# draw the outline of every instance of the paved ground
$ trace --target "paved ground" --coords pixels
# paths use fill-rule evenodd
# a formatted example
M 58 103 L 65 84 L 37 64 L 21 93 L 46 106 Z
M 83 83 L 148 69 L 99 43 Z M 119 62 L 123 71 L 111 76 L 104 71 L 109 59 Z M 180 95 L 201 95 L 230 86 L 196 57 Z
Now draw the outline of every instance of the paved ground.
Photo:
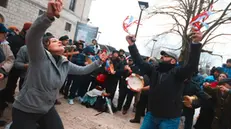
M 108 113 L 103 113 L 97 116 L 94 116 L 99 113 L 93 109 L 84 107 L 76 101 L 74 105 L 69 105 L 66 100 L 65 100 L 61 97 L 62 104 L 57 106 L 56 107 L 62 119 L 65 129 L 139 129 L 140 125 L 141 124 L 130 124 L 129 120 L 134 117 L 134 113 L 131 112 L 133 111 L 129 111 L 128 114 L 124 115 L 123 116 L 121 112 L 118 112 L 113 115 L 112 115 Z M 5 110 L 3 118 L 10 123 L 11 119 L 11 105 L 9 105 L 9 107 Z M 118 90 L 117 93 L 114 100 L 117 100 L 118 96 Z M 182 129 L 182 125 L 181 125 L 179 129 Z M 198 111 L 196 111 L 196 114 L 198 114 Z M 5 128 L 0 128 L 0 129 L 4 129 Z M 195 115 L 196 119 L 197 115 Z
M 81 105 L 76 102 L 76 104 L 74 105 L 69 105 L 63 98 L 62 101 L 62 105 L 60 105 L 56 106 L 57 109 L 62 119 L 65 129 L 139 129 L 139 124 L 130 124 L 129 119 L 131 119 L 133 117 L 133 113 L 129 113 L 126 115 L 122 115 L 122 113 L 120 112 L 115 113 L 117 114 L 112 115 L 107 113 L 103 113 L 97 116 L 94 115 L 98 114 L 98 112 L 92 109 L 86 108 L 87 107 Z M 4 113 L 4 117 L 9 123 L 11 120 L 11 116 L 10 118 L 11 110 L 11 105 Z M 0 129 L 4 129 L 2 128 L 0 128 Z

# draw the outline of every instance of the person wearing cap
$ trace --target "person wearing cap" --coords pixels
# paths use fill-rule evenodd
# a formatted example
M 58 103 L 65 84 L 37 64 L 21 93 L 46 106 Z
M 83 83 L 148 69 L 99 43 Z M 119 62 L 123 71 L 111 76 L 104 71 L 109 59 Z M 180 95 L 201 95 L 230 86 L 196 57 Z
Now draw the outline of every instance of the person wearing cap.
M 4 73 L 0 73 L 0 85 L 1 89 L 5 87 L 6 85 L 7 80 L 6 77 L 7 77 L 6 74 L 7 72 L 8 74 L 13 66 L 14 61 L 15 59 L 13 54 L 11 50 L 10 49 L 9 42 L 6 40 L 7 36 L 8 29 L 4 26 L 5 25 L 0 23 L 0 49 L 1 49 L 0 51 L 2 59 L 2 61 L 0 63 L 1 68 L 0 66 L 1 71 L 4 71 Z
M 119 56 L 125 56 L 125 51 L 122 49 L 120 49 L 119 52 Z
M 113 50 L 115 51 L 112 51 L 112 57 L 109 59 L 112 63 L 114 67 L 114 71 L 113 73 L 109 72 L 106 70 L 105 69 L 107 77 L 104 83 L 103 82 L 103 87 L 106 87 L 106 92 L 110 94 L 109 99 L 113 102 L 113 101 L 117 87 L 118 82 L 122 74 L 125 70 L 124 71 L 124 67 L 119 58 L 119 54 L 117 50 Z M 117 110 L 117 109 L 113 103 L 112 102 L 112 109 L 115 113 Z
M 95 53 L 96 55 L 97 53 L 100 49 L 100 45 L 99 47 L 98 43 L 96 39 L 93 39 L 91 44 L 88 46 L 90 46 L 94 49 Z
M 59 38 L 59 39 L 62 43 L 64 46 L 68 45 L 69 41 L 69 37 L 66 35 Z
M 0 54 L 1 58 L 0 65 L 0 91 L 1 89 L 0 97 L 0 112 L 1 116 L 4 110 L 7 106 L 7 105 L 4 100 L 5 94 L 3 94 L 3 90 L 2 89 L 5 88 L 7 81 L 7 76 L 13 66 L 14 62 L 15 59 L 13 54 L 10 48 L 8 41 L 6 39 L 8 30 L 7 29 L 4 25 L 0 23 Z M 3 122 L 0 122 L 0 126 L 2 123 Z
M 134 96 L 135 92 L 128 88 L 127 85 L 126 78 L 130 76 L 133 73 L 139 75 L 140 75 L 140 71 L 139 69 L 134 63 L 132 59 L 133 58 L 129 58 L 128 63 L 127 65 L 123 65 L 125 70 L 124 71 L 119 82 L 119 95 L 117 108 L 119 111 L 123 108 L 122 114 L 123 113 L 125 115 L 129 109 Z M 126 102 L 125 99 L 125 97 L 126 98 Z M 125 100 L 125 104 L 124 103 Z
M 204 103 L 201 103 L 200 113 L 198 118 L 194 126 L 195 129 L 211 129 L 211 125 L 214 117 L 214 103 L 212 98 L 205 101 L 202 102 Z M 216 88 L 218 84 L 218 82 L 222 80 L 223 79 L 228 78 L 228 75 L 224 73 L 218 68 L 214 67 L 211 71 L 211 75 L 205 78 L 202 87 L 203 90 L 205 86 L 206 87 Z M 207 91 L 205 90 L 204 90 L 205 92 Z
M 37 129 L 36 125 L 38 124 L 41 129 L 64 129 L 62 121 L 54 106 L 58 92 L 65 80 L 67 75 L 70 74 L 76 75 L 87 74 L 91 72 L 100 67 L 102 63 L 106 60 L 107 56 L 104 52 L 100 54 L 100 59 L 96 61 L 89 65 L 83 67 L 74 64 L 67 60 L 67 58 L 63 56 L 64 51 L 64 47 L 61 42 L 56 38 L 51 36 L 47 38 L 43 37 L 46 31 L 52 24 L 55 20 L 55 17 L 59 17 L 63 6 L 62 0 L 57 0 L 55 1 L 49 1 L 48 3 L 47 12 L 37 18 L 34 23 L 29 30 L 26 36 L 26 43 L 28 52 L 29 60 L 29 65 L 26 77 L 21 90 L 15 100 L 13 104 L 12 113 L 12 124 L 10 129 Z M 45 38 L 47 40 L 41 40 Z
M 181 113 L 182 109 L 182 100 L 183 88 L 184 90 L 183 84 L 184 80 L 192 76 L 193 72 L 197 70 L 198 65 L 200 56 L 201 48 L 201 44 L 199 43 L 202 38 L 202 33 L 198 31 L 193 31 L 192 38 L 193 43 L 190 44 L 190 48 L 189 59 L 186 65 L 182 66 L 177 66 L 177 55 L 166 51 L 161 52 L 161 62 L 157 65 L 152 65 L 144 61 L 140 55 L 134 41 L 135 41 L 135 36 L 128 35 L 126 39 L 129 45 L 129 49 L 132 59 L 133 57 L 134 62 L 143 72 L 149 76 L 150 80 L 149 100 L 148 105 L 149 112 L 146 113 L 144 120 L 141 126 L 141 129 L 165 129 L 171 127 L 171 129 L 178 129 L 180 122 Z
M 9 26 L 8 29 L 9 31 L 7 37 L 14 36 L 14 35 L 18 35 L 20 31 L 18 29 L 16 26 Z
M 204 86 L 204 90 L 213 98 L 215 105 L 215 109 L 213 121 L 211 127 L 213 129 L 230 129 L 231 127 L 231 116 L 230 112 L 231 106 L 231 79 L 229 78 L 221 80 L 218 83 L 218 87 L 214 88 L 212 88 L 209 86 Z
M 21 72 L 21 70 L 16 68 L 15 69 L 14 65 L 8 76 L 8 80 L 5 90 L 4 88 L 5 97 L 7 102 L 13 103 L 14 99 L 15 90 L 17 86 L 17 82 L 20 76 Z M 17 57 L 17 54 L 20 48 L 24 45 L 25 45 L 25 38 L 26 34 L 32 23 L 28 22 L 24 23 L 23 27 L 19 34 L 20 35 L 11 36 L 7 38 L 7 40 L 15 58 Z

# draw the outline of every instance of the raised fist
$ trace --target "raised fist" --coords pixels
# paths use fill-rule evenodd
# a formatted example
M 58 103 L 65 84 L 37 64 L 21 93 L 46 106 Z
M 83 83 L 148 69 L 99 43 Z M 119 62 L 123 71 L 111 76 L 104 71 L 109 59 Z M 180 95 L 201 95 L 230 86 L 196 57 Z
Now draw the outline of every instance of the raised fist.
M 47 12 L 47 16 L 50 18 L 56 17 L 59 18 L 60 16 L 60 12 L 62 11 L 63 5 L 63 0 L 50 0 L 48 3 Z

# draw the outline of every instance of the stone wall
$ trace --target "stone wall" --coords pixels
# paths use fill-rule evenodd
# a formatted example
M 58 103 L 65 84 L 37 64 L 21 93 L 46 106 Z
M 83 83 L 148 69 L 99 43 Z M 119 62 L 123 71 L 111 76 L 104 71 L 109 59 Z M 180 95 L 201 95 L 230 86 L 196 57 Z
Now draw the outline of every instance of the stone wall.
M 24 23 L 27 22 L 33 22 L 39 15 L 40 10 L 45 12 L 48 0 L 8 0 L 7 8 L 1 7 L 0 5 L 0 14 L 4 15 L 6 22 L 4 23 L 8 26 L 12 25 L 16 26 L 20 29 L 22 28 Z M 74 11 L 69 10 L 69 8 L 70 0 L 64 0 L 64 8 L 62 12 L 61 13 L 61 17 L 53 23 L 53 25 L 47 30 L 56 36 L 59 37 L 63 35 L 67 35 L 71 38 L 73 39 L 75 34 L 77 21 L 81 21 L 81 17 L 82 18 L 82 22 L 86 23 L 86 19 L 88 18 L 89 9 L 90 11 L 91 0 L 80 0 L 76 0 L 76 6 Z M 66 23 L 67 22 L 71 24 L 71 31 L 65 31 L 65 27 Z M 83 7 L 85 4 L 85 8 Z M 83 10 L 84 8 L 84 12 L 83 14 Z

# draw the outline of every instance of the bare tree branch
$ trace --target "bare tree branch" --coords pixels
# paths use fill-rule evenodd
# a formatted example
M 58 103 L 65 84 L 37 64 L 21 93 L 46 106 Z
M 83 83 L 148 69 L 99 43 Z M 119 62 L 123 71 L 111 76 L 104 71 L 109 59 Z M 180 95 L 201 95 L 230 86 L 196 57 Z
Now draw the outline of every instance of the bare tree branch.
M 231 5 L 231 1 L 226 8 L 225 7 L 224 11 L 217 21 L 203 34 L 203 38 L 215 27 L 216 27 L 219 22 L 220 22 L 225 15 L 227 11 Z

